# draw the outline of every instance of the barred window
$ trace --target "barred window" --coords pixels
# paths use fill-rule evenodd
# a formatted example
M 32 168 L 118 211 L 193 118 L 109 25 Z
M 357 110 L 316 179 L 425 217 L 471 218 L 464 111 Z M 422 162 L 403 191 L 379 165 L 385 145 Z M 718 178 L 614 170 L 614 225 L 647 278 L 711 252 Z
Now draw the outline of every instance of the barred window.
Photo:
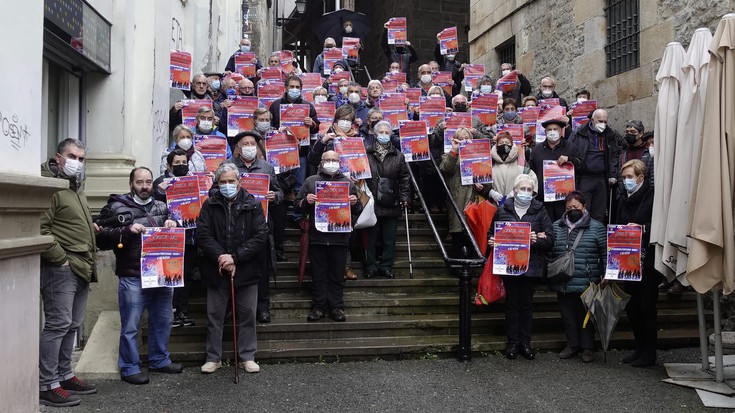
M 613 76 L 638 67 L 640 63 L 639 48 L 639 0 L 607 0 L 606 12 L 607 22 L 607 43 L 605 47 L 607 60 L 607 71 L 608 77 Z
M 510 63 L 514 68 L 516 63 L 515 48 L 515 37 L 513 37 L 496 48 L 496 50 L 500 64 L 505 63 Z

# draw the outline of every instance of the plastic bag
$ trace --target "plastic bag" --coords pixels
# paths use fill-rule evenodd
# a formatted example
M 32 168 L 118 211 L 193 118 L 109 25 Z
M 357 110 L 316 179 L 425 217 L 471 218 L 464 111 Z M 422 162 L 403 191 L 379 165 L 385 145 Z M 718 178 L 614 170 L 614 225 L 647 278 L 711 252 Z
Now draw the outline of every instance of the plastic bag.
M 493 273 L 493 268 L 492 259 L 489 259 L 486 264 L 480 277 L 478 284 L 475 302 L 476 305 L 488 305 L 506 297 L 506 293 L 503 282 L 501 277 Z

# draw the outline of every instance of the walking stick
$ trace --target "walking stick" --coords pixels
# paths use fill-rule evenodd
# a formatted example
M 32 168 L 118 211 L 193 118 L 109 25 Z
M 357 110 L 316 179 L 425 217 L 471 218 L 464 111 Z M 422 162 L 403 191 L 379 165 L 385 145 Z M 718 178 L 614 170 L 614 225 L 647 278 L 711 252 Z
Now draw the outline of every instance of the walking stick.
M 234 355 L 234 383 L 237 384 L 239 383 L 238 364 L 238 355 L 237 332 L 236 313 L 235 292 L 234 279 L 235 273 L 234 269 L 230 272 L 231 288 L 232 316 L 233 326 Z
M 612 203 L 613 199 L 612 198 L 613 192 L 613 188 L 611 185 L 609 192 L 609 199 L 608 218 L 608 225 L 610 225 L 612 220 Z
M 412 257 L 411 252 L 410 233 L 407 207 L 408 206 L 404 205 L 404 213 L 406 225 L 406 231 L 408 248 L 409 266 L 409 274 L 411 279 L 413 279 Z

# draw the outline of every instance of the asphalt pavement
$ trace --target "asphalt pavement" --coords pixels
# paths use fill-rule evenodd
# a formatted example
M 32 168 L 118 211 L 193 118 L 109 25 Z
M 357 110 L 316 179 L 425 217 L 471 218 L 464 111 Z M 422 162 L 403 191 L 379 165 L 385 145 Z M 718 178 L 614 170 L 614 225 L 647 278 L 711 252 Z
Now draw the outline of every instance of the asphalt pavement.
M 180 375 L 151 374 L 150 385 L 135 386 L 116 380 L 98 381 L 98 394 L 82 396 L 82 404 L 65 410 L 41 406 L 42 412 L 235 412 L 512 412 L 714 412 L 721 410 L 704 408 L 695 390 L 660 382 L 666 377 L 663 362 L 698 362 L 698 349 L 678 349 L 670 351 L 659 351 L 659 361 L 656 367 L 642 369 L 631 367 L 621 362 L 626 353 L 621 351 L 608 352 L 607 363 L 603 363 L 601 351 L 596 362 L 585 364 L 579 359 L 560 360 L 556 353 L 540 353 L 534 362 L 523 359 L 508 360 L 498 353 L 475 357 L 470 363 L 460 363 L 454 359 L 382 360 L 362 362 L 261 364 L 262 371 L 257 374 L 242 373 L 240 383 L 234 385 L 231 367 L 223 368 L 211 375 L 200 375 L 198 366 L 188 366 Z

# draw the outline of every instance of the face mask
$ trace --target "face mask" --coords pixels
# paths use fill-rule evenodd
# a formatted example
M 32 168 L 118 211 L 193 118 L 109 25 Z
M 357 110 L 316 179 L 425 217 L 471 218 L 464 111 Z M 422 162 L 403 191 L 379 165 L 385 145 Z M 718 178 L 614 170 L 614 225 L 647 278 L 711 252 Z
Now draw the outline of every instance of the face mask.
M 133 193 L 133 201 L 139 205 L 146 205 L 153 201 L 153 199 L 150 195 L 150 194 L 144 199 L 140 197 L 137 193 Z
M 314 99 L 315 103 L 323 103 L 327 101 L 327 97 L 322 95 L 316 95 L 318 96 L 314 96 Z
M 198 128 L 203 132 L 208 133 L 212 131 L 213 127 L 213 122 L 208 120 L 200 120 L 199 123 Z
M 551 142 L 555 142 L 559 141 L 560 137 L 560 133 L 557 131 L 550 131 L 546 132 L 546 134 L 547 139 Z
M 241 148 L 242 157 L 246 160 L 249 161 L 254 160 L 257 154 L 257 147 L 255 146 L 245 146 Z
M 333 44 L 327 44 L 329 45 L 325 45 L 325 48 L 329 49 L 334 48 L 337 46 Z
M 192 147 L 193 141 L 192 143 L 192 139 L 186 138 L 182 138 L 178 143 L 179 148 L 184 149 L 182 150 L 187 151 Z
M 80 175 L 83 171 L 84 167 L 83 163 L 77 160 L 73 159 L 65 158 L 65 163 L 62 169 L 64 174 L 68 177 L 75 177 Z
M 572 209 L 568 211 L 567 210 L 566 215 L 570 222 L 575 223 L 579 221 L 582 217 L 583 215 L 583 211 L 581 210 L 576 209 Z
M 400 72 L 399 69 L 394 69 L 389 71 L 391 72 L 389 73 L 394 74 L 398 74 Z
M 346 26 L 344 29 L 345 33 L 349 33 L 348 34 L 352 33 L 352 26 Z
M 595 129 L 600 133 L 604 132 L 606 128 L 606 123 L 598 122 L 595 125 Z
M 390 141 L 390 135 L 386 134 L 378 134 L 377 137 L 377 141 L 381 144 L 385 145 L 386 144 Z
M 301 94 L 301 90 L 299 89 L 289 89 L 288 91 L 288 95 L 291 100 L 294 100 L 299 98 Z
M 250 46 L 246 45 L 241 45 L 240 47 L 240 51 L 244 53 L 249 52 L 250 50 Z
M 648 149 L 649 153 L 649 155 L 652 159 L 654 157 L 655 149 L 654 151 L 654 147 L 652 144 L 651 147 L 650 145 Z
M 265 132 L 269 130 L 271 125 L 269 121 L 258 121 L 256 124 L 256 129 L 261 132 Z
M 481 85 L 480 88 L 480 92 L 483 94 L 488 94 L 492 92 L 492 86 L 490 85 Z
M 336 73 L 340 73 L 344 71 L 344 69 L 340 68 L 335 68 L 334 71 Z
M 372 121 L 368 123 L 369 127 L 371 130 L 375 128 L 375 127 L 379 121 L 375 120 L 377 121 Z
M 455 55 L 453 54 L 449 54 L 448 53 L 447 58 L 450 61 L 454 61 L 455 59 Z
M 533 194 L 530 192 L 523 191 L 519 191 L 515 196 L 516 200 L 515 204 L 518 206 L 523 207 L 530 205 L 531 202 L 533 198 Z
M 327 161 L 322 164 L 322 169 L 325 173 L 329 175 L 333 175 L 337 173 L 339 171 L 340 167 L 340 166 L 339 162 L 335 161 Z
M 179 177 L 188 175 L 188 165 L 176 165 L 172 167 L 172 171 L 174 176 Z
M 360 102 L 360 94 L 354 92 L 349 94 L 348 99 L 351 104 L 356 104 Z
M 638 184 L 636 179 L 634 178 L 625 178 L 623 182 L 624 186 L 628 192 L 628 193 L 632 193 L 633 192 L 638 188 L 639 184 Z
M 578 99 L 577 97 L 577 102 L 579 103 L 587 101 L 588 99 L 584 97 L 579 97 Z
M 629 144 L 633 144 L 637 140 L 637 136 L 632 134 L 626 134 L 625 137 L 625 141 Z
M 215 91 L 220 89 L 221 84 L 220 80 L 213 80 L 211 85 L 213 90 L 215 90 Z
M 346 95 L 347 93 L 347 87 L 345 86 L 341 86 L 343 87 L 339 87 L 340 94 L 342 95 Z
M 432 76 L 428 74 L 424 74 L 423 76 L 422 74 L 420 79 L 422 83 L 426 84 L 431 83 L 432 77 Z
M 459 103 L 454 106 L 454 111 L 457 112 L 467 112 L 467 105 L 464 103 Z
M 547 98 L 553 96 L 553 89 L 549 89 L 545 88 L 542 91 L 542 95 Z
M 224 197 L 228 199 L 232 199 L 237 195 L 238 189 L 236 184 L 232 184 L 226 183 L 228 184 L 224 184 L 220 185 L 220 192 Z
M 226 95 L 230 98 L 231 98 L 237 95 L 236 89 L 232 88 L 226 90 Z
M 510 74 L 511 71 L 508 69 L 504 69 L 506 70 L 502 70 L 502 76 L 506 76 L 506 75 Z
M 339 129 L 346 133 L 347 132 L 352 128 L 352 122 L 349 120 L 338 120 L 338 125 Z
M 507 111 L 503 113 L 503 118 L 504 116 L 505 120 L 510 121 L 514 120 L 516 118 L 517 114 L 515 111 Z
M 504 145 L 499 145 L 497 151 L 499 155 L 508 155 L 510 152 L 512 147 L 511 145 L 503 144 Z

